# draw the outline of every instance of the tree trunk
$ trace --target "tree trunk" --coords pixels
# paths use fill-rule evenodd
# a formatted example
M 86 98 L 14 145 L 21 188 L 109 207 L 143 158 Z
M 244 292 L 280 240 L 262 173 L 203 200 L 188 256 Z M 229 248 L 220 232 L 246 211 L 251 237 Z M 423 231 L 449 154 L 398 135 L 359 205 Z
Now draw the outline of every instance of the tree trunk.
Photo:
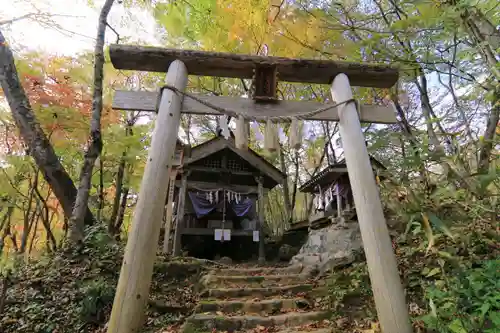
M 57 248 L 57 242 L 51 230 L 49 215 L 49 209 L 47 203 L 47 199 L 42 196 L 37 186 L 34 189 L 39 201 L 43 206 L 44 213 L 42 217 L 42 223 L 46 231 L 46 238 L 47 248 L 49 251 L 54 250 L 54 252 Z M 52 249 L 50 248 L 50 244 L 52 244 Z M 50 194 L 50 191 L 48 195 L 47 198 Z
M 491 154 L 496 133 L 496 129 L 499 123 L 500 117 L 500 88 L 497 88 L 495 92 L 495 98 L 493 102 L 493 106 L 487 121 L 487 125 L 483 135 L 483 140 L 481 141 L 479 159 L 478 167 L 478 171 L 482 173 L 486 173 L 489 171 Z
M 115 195 L 113 203 L 112 211 L 108 225 L 108 231 L 112 236 L 118 231 L 115 227 L 120 206 L 120 200 L 122 193 L 123 189 L 123 185 L 125 173 L 127 152 L 127 149 L 125 149 L 122 154 L 118 168 L 115 185 Z M 133 135 L 132 128 L 136 118 L 129 117 L 126 124 L 125 132 L 125 136 Z
M 461 16 L 462 21 L 472 40 L 478 50 L 494 76 L 500 81 L 500 70 L 497 65 L 498 61 L 497 60 L 498 55 L 496 51 L 500 48 L 500 32 L 479 9 L 470 7 L 470 8 L 462 10 Z
M 105 33 L 107 25 L 107 18 L 113 4 L 114 0 L 106 0 L 101 10 L 94 53 L 94 86 L 92 108 L 92 117 L 90 127 L 90 133 L 89 144 L 84 157 L 84 161 L 80 175 L 79 185 L 74 207 L 68 226 L 69 228 L 69 240 L 71 245 L 80 245 L 83 240 L 84 234 L 84 224 L 85 208 L 88 205 L 89 193 L 91 185 L 92 171 L 96 160 L 99 156 L 102 150 L 101 123 L 101 118 L 103 103 L 102 97 L 103 93 L 104 51 L 104 47 Z
M 2 222 L 0 224 L 0 233 L 1 231 L 0 238 L 0 256 L 2 255 L 4 246 L 5 244 L 5 239 L 10 233 L 10 227 L 11 229 L 10 223 L 10 219 L 14 211 L 14 207 L 13 205 L 9 205 L 5 214 L 2 218 Z
M 481 11 L 475 8 L 463 10 L 461 17 L 464 24 L 473 42 L 485 61 L 494 77 L 494 86 L 491 88 L 494 89 L 494 97 L 491 110 L 487 120 L 487 125 L 483 135 L 483 139 L 480 144 L 479 155 L 478 171 L 482 173 L 487 173 L 489 169 L 490 163 L 491 153 L 496 132 L 496 127 L 499 121 L 500 115 L 500 89 L 498 86 L 498 80 L 500 80 L 500 72 L 498 64 L 498 53 L 496 52 L 500 47 L 500 32 L 488 19 Z
M 37 214 L 39 209 L 39 205 L 37 202 L 33 212 L 30 217 L 31 211 L 35 193 L 34 188 L 38 186 L 38 171 L 35 171 L 34 179 L 32 183 L 30 178 L 30 185 L 29 189 L 28 200 L 25 210 L 24 215 L 23 232 L 21 238 L 21 243 L 19 252 L 24 254 L 28 241 L 28 237 L 31 230 Z
M 116 234 L 115 224 L 120 206 L 120 200 L 122 195 L 123 189 L 123 181 L 125 172 L 126 162 L 126 157 L 127 155 L 125 151 L 122 154 L 118 168 L 115 185 L 115 195 L 113 203 L 112 212 L 108 224 L 108 232 L 112 235 Z
M 105 205 L 104 200 L 105 202 L 104 187 L 104 167 L 102 158 L 103 157 L 99 158 L 99 188 L 98 201 L 97 220 L 101 222 L 102 216 L 102 212 L 104 208 Z
M 478 171 L 482 173 L 488 172 L 490 163 L 491 153 L 495 136 L 495 129 L 499 121 L 500 113 L 500 88 L 498 88 L 498 80 L 500 80 L 500 70 L 498 64 L 498 53 L 497 51 L 500 47 L 500 32 L 494 24 L 490 22 L 488 18 L 481 10 L 474 6 L 467 8 L 460 6 L 454 1 L 447 1 L 446 4 L 455 8 L 460 14 L 463 26 L 468 33 L 475 47 L 479 52 L 494 78 L 492 88 L 494 91 L 495 97 L 492 104 L 492 108 L 487 120 L 487 125 L 483 135 L 483 139 L 480 144 L 479 151 Z
M 129 191 L 129 187 L 127 186 L 123 188 L 123 191 L 121 201 L 116 221 L 114 227 L 114 234 L 119 236 L 121 227 L 123 225 L 124 217 L 125 212 L 127 204 L 127 200 Z
M 0 294 L 0 314 L 1 316 L 4 310 L 6 301 L 8 284 L 9 284 L 8 276 L 3 276 L 2 281 L 2 286 Z
M 37 230 L 39 221 L 42 214 L 42 212 L 39 205 L 39 202 L 37 202 L 36 210 L 36 217 L 34 223 L 34 231 L 33 231 L 30 244 L 29 243 L 28 255 L 30 255 L 34 246 L 35 239 L 37 234 Z M 24 251 L 21 252 L 25 252 L 25 249 Z M 35 215 L 35 214 L 33 215 L 34 217 Z
M 391 98 L 397 112 L 400 118 L 400 122 L 399 123 L 404 135 L 408 141 L 412 150 L 415 159 L 418 165 L 420 177 L 421 184 L 427 184 L 427 179 L 424 165 L 422 161 L 420 153 L 419 144 L 417 140 L 414 135 L 410 125 L 407 119 L 403 109 L 398 101 L 397 92 L 394 94 L 392 94 Z
M 77 191 L 71 178 L 62 165 L 47 137 L 36 119 L 28 99 L 20 82 L 18 74 L 15 65 L 13 55 L 3 35 L 0 30 L 0 81 L 2 88 L 10 107 L 13 118 L 19 130 L 23 140 L 28 147 L 28 152 L 34 159 L 45 179 L 51 187 L 55 195 L 60 202 L 66 216 L 70 216 L 75 202 Z M 93 216 L 86 205 L 84 211 L 85 224 L 93 224 Z
M 327 140 L 329 149 L 330 149 L 331 155 L 327 153 L 327 159 L 328 165 L 334 164 L 337 162 L 337 158 L 334 145 L 333 144 L 331 139 L 327 139 L 333 136 L 330 132 L 330 130 L 328 122 L 322 122 L 323 129 L 325 133 Z M 338 123 L 336 123 L 333 133 L 335 133 L 338 125 Z
M 432 106 L 429 99 L 427 87 L 427 80 L 425 74 L 422 72 L 414 82 L 417 87 L 419 91 L 422 112 L 426 121 L 427 133 L 429 137 L 430 141 L 434 147 L 435 155 L 435 160 L 440 161 L 442 157 L 446 156 L 444 148 L 441 143 L 434 129 L 433 124 L 435 120 L 432 116 Z M 440 162 L 441 166 L 442 166 L 444 171 L 444 175 L 448 176 L 450 167 L 445 162 Z

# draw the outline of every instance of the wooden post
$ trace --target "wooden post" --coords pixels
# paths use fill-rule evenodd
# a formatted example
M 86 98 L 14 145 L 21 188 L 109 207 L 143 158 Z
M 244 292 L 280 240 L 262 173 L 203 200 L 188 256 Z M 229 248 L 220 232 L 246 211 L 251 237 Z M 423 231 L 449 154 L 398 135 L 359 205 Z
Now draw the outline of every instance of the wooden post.
M 153 134 L 151 146 L 143 177 L 125 252 L 107 332 L 112 333 L 136 333 L 140 331 L 143 324 L 145 309 L 148 300 L 150 287 L 166 195 L 169 177 L 168 170 L 174 152 L 180 120 L 182 96 L 166 88 L 163 92 Z M 187 69 L 181 61 L 173 61 L 170 66 L 166 78 L 166 83 L 183 91 L 187 84 Z
M 176 226 L 174 237 L 173 255 L 178 257 L 181 253 L 181 238 L 184 219 L 184 210 L 186 194 L 187 186 L 187 178 L 189 174 L 189 170 L 184 170 L 182 174 L 181 183 L 181 187 L 179 193 L 177 209 Z
M 377 311 L 382 331 L 386 333 L 411 333 L 412 331 L 404 294 L 399 275 L 396 261 L 383 212 L 378 190 L 375 181 L 357 111 L 354 103 L 349 103 L 340 107 L 339 114 L 340 135 L 342 140 L 346 163 L 348 168 L 348 174 L 352 190 L 366 257 Z M 340 102 L 353 98 L 348 77 L 344 74 L 339 74 L 334 79 L 331 88 L 333 101 Z
M 165 229 L 163 245 L 163 253 L 165 254 L 169 253 L 169 248 L 171 228 L 172 224 L 173 206 L 173 199 L 175 188 L 175 182 L 177 174 L 177 168 L 171 168 L 170 174 L 169 187 L 167 203 L 166 215 L 165 220 Z
M 343 222 L 340 220 L 343 218 L 342 215 L 342 206 L 340 192 L 339 193 L 340 187 L 338 182 L 337 182 L 336 186 L 336 190 L 337 208 L 337 217 L 339 218 L 339 222 Z
M 258 204 L 259 226 L 259 255 L 258 260 L 259 264 L 265 264 L 265 250 L 264 227 L 263 229 L 265 217 L 264 202 L 264 196 L 263 177 L 257 177 L 258 189 Z

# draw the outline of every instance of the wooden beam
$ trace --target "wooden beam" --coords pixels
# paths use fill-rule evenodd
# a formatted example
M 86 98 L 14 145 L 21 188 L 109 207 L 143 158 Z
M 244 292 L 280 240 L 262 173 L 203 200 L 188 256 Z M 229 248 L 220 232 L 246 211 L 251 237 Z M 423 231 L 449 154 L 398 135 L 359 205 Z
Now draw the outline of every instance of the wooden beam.
M 341 203 L 342 198 L 340 195 L 340 185 L 337 183 L 335 187 L 337 204 L 337 217 L 340 219 L 338 220 L 342 219 L 342 201 Z
M 258 205 L 259 227 L 258 226 L 259 234 L 259 244 L 258 257 L 258 261 L 261 265 L 265 263 L 265 251 L 264 227 L 263 229 L 265 219 L 264 200 L 264 196 L 263 177 L 257 177 L 258 187 Z
M 250 99 L 246 98 L 222 96 L 210 96 L 199 94 L 197 97 L 207 102 L 225 109 L 244 114 L 251 117 L 274 116 L 291 116 L 316 110 L 327 106 L 327 104 L 313 101 L 279 101 L 275 103 L 257 103 Z M 138 91 L 127 91 L 117 90 L 115 94 L 112 107 L 118 110 L 139 111 L 156 112 L 156 106 L 158 98 L 158 92 Z M 374 123 L 382 123 L 389 124 L 398 122 L 393 106 L 369 105 L 361 105 L 360 118 L 361 122 Z M 221 115 L 221 113 L 194 100 L 187 97 L 183 101 L 182 112 L 189 114 L 198 114 Z M 308 120 L 325 121 L 339 121 L 338 108 L 333 108 L 310 117 Z
M 116 69 L 137 70 L 142 71 L 165 72 L 172 61 L 177 59 L 183 61 L 186 65 L 190 75 L 225 77 L 248 79 L 252 78 L 255 68 L 263 67 L 276 66 L 279 81 L 325 84 L 330 84 L 335 76 L 340 73 L 346 73 L 353 85 L 367 87 L 388 88 L 393 86 L 398 79 L 398 71 L 395 67 L 384 64 L 361 64 L 328 60 L 308 59 L 299 59 L 213 52 L 164 48 L 156 47 L 114 44 L 110 46 L 110 60 Z
M 179 193 L 178 204 L 177 209 L 176 226 L 174 236 L 173 256 L 179 256 L 181 252 L 181 232 L 184 227 L 184 223 L 185 203 L 187 188 L 187 179 L 189 175 L 189 170 L 184 170 L 182 174 L 181 187 Z
M 144 321 L 145 308 L 149 297 L 149 293 L 161 224 L 169 178 L 168 166 L 171 164 L 180 123 L 182 96 L 166 89 L 162 95 L 159 111 L 156 120 L 150 148 L 130 231 L 127 243 L 108 327 L 107 333 L 131 333 L 140 331 Z M 171 63 L 166 78 L 167 84 L 173 85 L 183 92 L 187 84 L 187 72 L 183 62 L 175 61 Z
M 400 279 L 396 260 L 384 215 L 383 210 L 375 180 L 363 133 L 356 109 L 352 102 L 341 107 L 339 126 L 349 178 L 352 190 L 365 253 L 375 302 L 381 329 L 385 333 L 409 333 L 413 331 L 409 319 L 408 309 Z M 334 100 L 347 100 L 352 98 L 352 93 L 348 77 L 340 73 L 334 80 L 331 87 L 331 93 Z
M 173 199 L 175 188 L 175 182 L 178 170 L 179 169 L 170 167 L 170 173 L 169 186 L 167 200 L 167 206 L 165 214 L 165 228 L 163 244 L 163 253 L 168 254 L 170 250 L 170 236 L 172 223 L 173 207 Z

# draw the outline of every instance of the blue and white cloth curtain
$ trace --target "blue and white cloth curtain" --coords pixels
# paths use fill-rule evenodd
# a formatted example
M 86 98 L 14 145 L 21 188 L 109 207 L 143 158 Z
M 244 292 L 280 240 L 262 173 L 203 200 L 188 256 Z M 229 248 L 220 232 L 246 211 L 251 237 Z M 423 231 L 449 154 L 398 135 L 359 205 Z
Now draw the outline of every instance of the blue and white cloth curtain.
M 245 216 L 252 210 L 253 202 L 248 196 L 238 193 L 230 191 L 216 190 L 218 191 L 189 191 L 188 194 L 197 217 L 200 218 L 207 215 L 215 210 L 222 210 L 225 201 L 226 211 L 231 210 L 236 216 L 241 217 Z

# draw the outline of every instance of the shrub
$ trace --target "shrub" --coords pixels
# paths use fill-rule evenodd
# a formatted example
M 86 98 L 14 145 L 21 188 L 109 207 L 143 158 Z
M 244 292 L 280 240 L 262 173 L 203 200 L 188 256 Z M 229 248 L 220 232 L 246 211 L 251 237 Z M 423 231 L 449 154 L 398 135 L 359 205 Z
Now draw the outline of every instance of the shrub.
M 500 333 L 500 260 L 486 260 L 480 267 L 463 270 L 453 277 L 445 280 L 444 284 L 436 284 L 427 288 L 425 295 L 429 303 L 430 313 L 421 318 L 427 327 L 443 333 Z

